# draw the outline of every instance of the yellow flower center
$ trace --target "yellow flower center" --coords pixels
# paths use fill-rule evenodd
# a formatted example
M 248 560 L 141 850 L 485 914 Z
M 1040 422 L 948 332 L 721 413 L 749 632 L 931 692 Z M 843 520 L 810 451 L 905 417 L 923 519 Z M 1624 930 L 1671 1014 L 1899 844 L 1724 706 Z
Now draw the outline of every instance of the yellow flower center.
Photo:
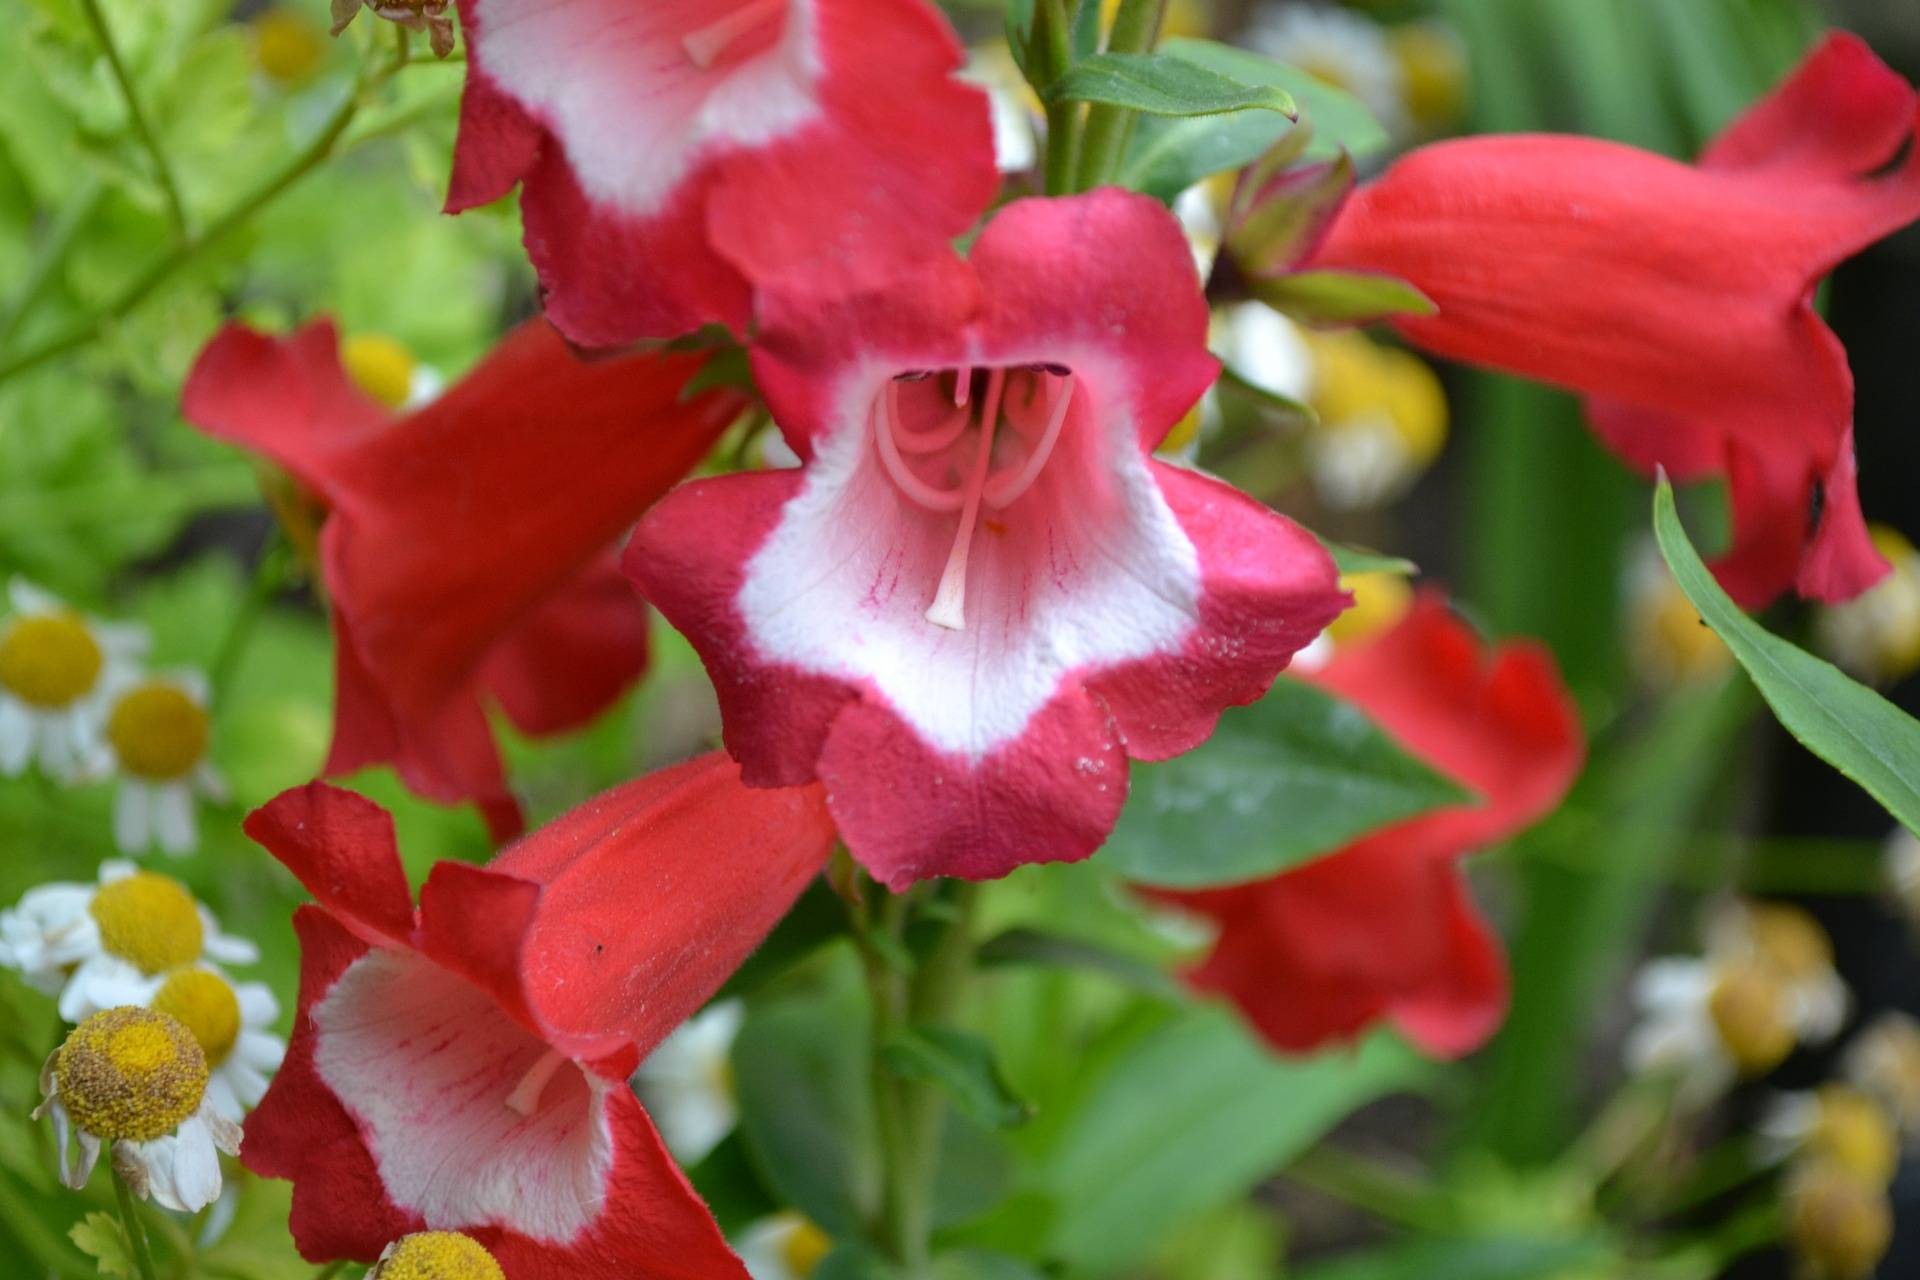
M 230 1054 L 239 1034 L 241 1019 L 237 996 L 230 984 L 218 974 L 204 969 L 181 969 L 169 975 L 151 1001 L 151 1008 L 175 1019 L 186 1026 L 202 1049 L 211 1067 L 218 1067 Z
M 107 736 L 124 770 L 136 777 L 151 781 L 170 781 L 186 776 L 205 755 L 210 731 L 207 713 L 183 688 L 167 682 L 151 681 L 136 687 L 118 700 L 109 717 Z
M 1339 584 L 1354 594 L 1355 604 L 1338 616 L 1328 628 L 1328 635 L 1338 649 L 1363 642 L 1388 630 L 1399 622 L 1412 606 L 1413 588 L 1400 574 L 1382 572 L 1343 575 Z
M 143 973 L 157 974 L 189 964 L 199 957 L 203 943 L 203 926 L 194 898 L 175 880 L 155 873 L 139 872 L 100 887 L 88 908 L 98 927 L 104 951 L 135 964 Z
M 1443 26 L 1425 22 L 1398 24 L 1387 31 L 1388 42 L 1401 71 L 1405 88 L 1405 102 L 1410 116 L 1427 128 L 1440 128 L 1456 122 L 1466 111 L 1468 68 L 1465 51 L 1459 39 Z
M 1776 975 L 1762 966 L 1747 965 L 1725 972 L 1715 984 L 1709 997 L 1709 1012 L 1724 1048 L 1744 1075 L 1758 1076 L 1778 1065 L 1792 1049 L 1795 1035 L 1787 1012 L 1784 988 Z
M 1899 1144 L 1893 1126 L 1882 1107 L 1864 1093 L 1845 1085 L 1828 1085 L 1820 1090 L 1818 1118 L 1806 1144 L 1809 1155 L 1826 1160 L 1864 1180 L 1889 1185 L 1899 1164 Z
M 1884 1188 L 1868 1182 L 1835 1165 L 1817 1162 L 1798 1174 L 1788 1192 L 1787 1231 L 1795 1249 L 1816 1275 L 1842 1280 L 1862 1280 L 1871 1274 L 1891 1243 L 1893 1224 L 1891 1209 Z
M 63 707 L 92 690 L 103 663 L 101 650 L 81 618 L 70 611 L 26 616 L 16 620 L 0 634 L 0 686 L 30 705 L 45 708 Z
M 394 339 L 380 334 L 368 333 L 350 336 L 342 343 L 341 358 L 348 374 L 363 391 L 389 408 L 400 408 L 410 396 L 415 364 L 413 356 L 405 346 Z
M 319 64 L 325 48 L 322 28 L 303 13 L 285 6 L 276 6 L 257 15 L 251 21 L 254 54 L 257 65 L 270 78 L 282 84 L 294 84 L 305 80 Z
M 123 1006 L 96 1013 L 79 1024 L 56 1053 L 53 1073 L 60 1101 L 79 1129 L 102 1138 L 149 1141 L 168 1134 L 198 1109 L 209 1077 L 205 1056 L 186 1026 L 153 1010 Z
M 1816 979 L 1831 971 L 1834 962 L 1831 944 L 1818 922 L 1803 909 L 1780 903 L 1755 903 L 1749 906 L 1749 927 L 1757 953 L 1786 979 L 1795 982 Z
M 454 1232 L 428 1231 L 405 1236 L 389 1248 L 370 1274 L 369 1280 L 506 1280 L 501 1266 L 485 1248 L 469 1237 Z
M 801 1217 L 781 1243 L 779 1252 L 786 1267 L 795 1277 L 810 1277 L 833 1248 L 832 1239 L 819 1227 L 810 1220 Z

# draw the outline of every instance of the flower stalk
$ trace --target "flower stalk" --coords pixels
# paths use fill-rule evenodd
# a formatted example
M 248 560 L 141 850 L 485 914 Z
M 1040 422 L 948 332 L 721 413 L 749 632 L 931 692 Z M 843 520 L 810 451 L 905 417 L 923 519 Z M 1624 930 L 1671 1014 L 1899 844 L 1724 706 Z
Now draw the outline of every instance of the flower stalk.
M 131 1194 L 117 1167 L 110 1169 L 119 1215 L 128 1239 L 139 1280 L 156 1280 L 156 1273 L 147 1236 L 133 1203 Z
M 189 238 L 187 216 L 170 163 L 148 118 L 132 79 L 115 43 L 98 0 L 82 0 L 82 9 L 105 58 L 126 108 L 135 133 L 150 158 L 176 240 L 183 243 Z
M 1096 103 L 1089 107 L 1080 146 L 1074 190 L 1088 191 L 1110 180 L 1118 167 L 1133 129 L 1135 114 L 1131 109 L 1111 104 Z M 1107 43 L 1108 53 L 1149 53 L 1157 43 L 1164 20 L 1168 0 L 1121 0 Z

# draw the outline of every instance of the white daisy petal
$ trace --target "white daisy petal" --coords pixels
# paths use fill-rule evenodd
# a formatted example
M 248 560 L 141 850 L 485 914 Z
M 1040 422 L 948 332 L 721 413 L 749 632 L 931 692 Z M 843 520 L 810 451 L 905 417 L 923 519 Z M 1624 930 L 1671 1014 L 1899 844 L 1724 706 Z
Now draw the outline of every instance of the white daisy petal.
M 147 784 L 131 779 L 123 779 L 115 797 L 113 824 L 116 846 L 126 853 L 144 852 L 151 843 L 153 827 L 152 811 L 153 803 L 152 790 Z
M 186 782 L 172 782 L 152 787 L 152 821 L 157 842 L 165 853 L 178 856 L 192 852 L 198 844 L 198 829 L 194 807 L 195 801 L 192 789 Z
M 0 693 L 0 776 L 16 776 L 24 771 L 33 753 L 35 735 L 32 716 L 25 706 L 16 699 Z

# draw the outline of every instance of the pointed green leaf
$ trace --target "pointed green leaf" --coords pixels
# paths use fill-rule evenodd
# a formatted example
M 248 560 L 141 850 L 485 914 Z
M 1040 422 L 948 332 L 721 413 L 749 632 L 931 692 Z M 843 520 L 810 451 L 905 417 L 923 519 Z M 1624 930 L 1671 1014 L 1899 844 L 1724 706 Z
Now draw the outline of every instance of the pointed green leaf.
M 1167 54 L 1102 53 L 1081 59 L 1048 89 L 1046 99 L 1102 103 L 1162 116 L 1186 117 L 1221 114 L 1250 109 L 1268 110 L 1290 118 L 1298 114 L 1292 95 L 1274 84 L 1249 84 Z
M 1738 608 L 1713 577 L 1689 541 L 1678 516 L 1671 485 L 1662 476 L 1654 500 L 1654 525 L 1659 546 L 1681 590 L 1738 660 L 1784 727 L 1800 742 L 1864 788 L 1907 828 L 1920 833 L 1920 723 L 1877 693 L 1846 676 L 1835 667 L 1767 631 Z
M 882 1045 L 882 1054 L 890 1069 L 902 1077 L 933 1082 L 946 1092 L 962 1113 L 983 1126 L 1008 1127 L 1024 1123 L 1032 1113 L 1030 1105 L 1012 1091 L 999 1070 L 990 1045 L 981 1037 L 956 1029 L 934 1026 L 917 1026 L 898 1033 Z
M 1323 538 L 1321 542 L 1332 557 L 1339 572 L 1342 576 L 1375 573 L 1388 573 L 1403 576 L 1413 576 L 1419 572 L 1417 564 L 1403 557 L 1392 556 L 1353 546 L 1330 541 Z
M 1360 836 L 1438 807 L 1473 803 L 1474 797 L 1402 750 L 1353 705 L 1298 681 L 1281 679 L 1261 702 L 1225 712 L 1213 737 L 1200 748 L 1164 763 L 1135 766 L 1130 799 L 1101 858 L 1135 881 L 1167 887 L 1195 888 L 1264 878 L 1336 850 Z
M 1257 298 L 1292 317 L 1311 323 L 1347 324 L 1373 322 L 1395 315 L 1429 316 L 1437 313 L 1437 306 L 1415 286 L 1391 276 L 1333 271 L 1305 271 L 1252 281 L 1250 287 Z

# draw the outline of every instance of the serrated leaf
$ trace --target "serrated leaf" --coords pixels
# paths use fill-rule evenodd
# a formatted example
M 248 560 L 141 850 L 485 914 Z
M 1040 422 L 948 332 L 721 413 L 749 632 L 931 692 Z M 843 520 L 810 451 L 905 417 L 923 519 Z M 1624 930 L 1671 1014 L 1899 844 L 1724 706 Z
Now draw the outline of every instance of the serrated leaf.
M 1437 305 L 1415 286 L 1393 277 L 1368 273 L 1321 270 L 1298 272 L 1249 281 L 1255 297 L 1285 314 L 1308 323 L 1339 324 L 1369 323 L 1397 315 L 1429 316 L 1437 313 Z
M 1124 185 L 1167 201 L 1211 174 L 1248 165 L 1270 150 L 1295 125 L 1286 117 L 1271 111 L 1249 111 L 1230 114 L 1186 117 L 1140 116 L 1117 178 Z M 1307 158 L 1330 159 L 1345 151 L 1359 158 L 1374 154 L 1387 147 L 1387 135 L 1360 100 L 1301 70 L 1248 51 L 1207 40 L 1174 37 L 1161 42 L 1159 51 L 1244 85 L 1263 85 L 1285 91 L 1297 104 L 1302 126 L 1310 125 L 1314 134 L 1305 154 Z
M 882 1055 L 891 1070 L 902 1077 L 934 1083 L 947 1093 L 962 1114 L 980 1124 L 992 1127 L 1009 1127 L 1023 1123 L 1031 1116 L 1031 1105 L 1014 1093 L 1000 1072 L 989 1043 L 980 1037 L 957 1029 L 934 1026 L 915 1026 L 896 1034 L 882 1045 Z
M 1671 485 L 1662 475 L 1653 501 L 1656 539 L 1677 584 L 1707 624 L 1730 649 L 1785 728 L 1806 747 L 1863 787 L 1906 827 L 1920 834 L 1920 722 L 1823 660 L 1770 633 L 1745 614 L 1720 587 L 1691 544 L 1679 520 Z
M 1193 117 L 1252 110 L 1274 111 L 1290 119 L 1298 115 L 1292 95 L 1274 84 L 1245 84 L 1230 77 L 1164 53 L 1102 53 L 1080 59 L 1047 90 L 1048 101 L 1069 100 L 1108 104 L 1160 116 Z
M 101 1275 L 132 1278 L 136 1273 L 136 1266 L 124 1228 L 116 1218 L 104 1212 L 92 1212 L 69 1230 L 69 1237 L 79 1250 L 94 1260 Z
M 1225 712 L 1212 739 L 1192 752 L 1164 763 L 1136 766 L 1129 801 L 1101 857 L 1136 882 L 1167 887 L 1196 888 L 1265 878 L 1338 849 L 1361 836 L 1438 807 L 1473 803 L 1475 797 L 1401 750 L 1358 707 L 1298 681 L 1283 679 L 1259 703 Z

